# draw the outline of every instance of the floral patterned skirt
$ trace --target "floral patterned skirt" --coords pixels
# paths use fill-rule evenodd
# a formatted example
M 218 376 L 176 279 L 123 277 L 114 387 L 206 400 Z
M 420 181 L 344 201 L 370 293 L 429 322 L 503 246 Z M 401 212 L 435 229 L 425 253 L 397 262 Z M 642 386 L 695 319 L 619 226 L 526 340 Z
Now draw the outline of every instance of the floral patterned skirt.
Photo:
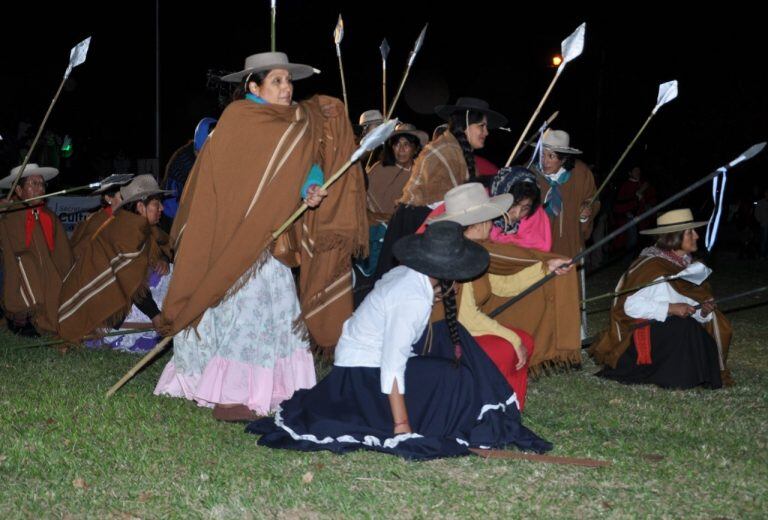
M 199 405 L 211 407 L 216 404 L 243 404 L 257 413 L 265 415 L 276 408 L 279 403 L 291 397 L 296 390 L 314 387 L 316 380 L 313 359 L 302 330 L 297 330 L 293 323 L 301 313 L 291 270 L 270 255 L 260 269 L 248 273 L 235 284 L 242 287 L 227 297 L 217 306 L 206 311 L 196 330 L 188 329 L 175 336 L 173 358 L 166 366 L 154 391 L 155 395 L 166 395 L 196 400 Z

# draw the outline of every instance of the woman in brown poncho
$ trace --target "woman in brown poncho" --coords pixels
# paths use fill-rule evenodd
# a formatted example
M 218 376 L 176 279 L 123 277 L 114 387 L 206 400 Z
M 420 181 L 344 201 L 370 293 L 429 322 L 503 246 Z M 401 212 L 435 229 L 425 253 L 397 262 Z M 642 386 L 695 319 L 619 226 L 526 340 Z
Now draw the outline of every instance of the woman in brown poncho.
M 269 52 L 247 57 L 245 70 L 222 78 L 242 84 L 246 95 L 227 106 L 214 131 L 201 150 L 186 185 L 172 231 L 172 242 L 176 250 L 174 275 L 162 311 L 169 334 L 174 334 L 174 355 L 161 376 L 154 393 L 195 400 L 201 406 L 212 407 L 215 419 L 244 421 L 270 412 L 299 389 L 312 387 L 316 382 L 313 360 L 309 350 L 308 332 L 318 345 L 335 345 L 343 321 L 351 311 L 350 256 L 368 248 L 362 172 L 357 166 L 340 179 L 329 195 L 322 190 L 323 172 L 332 173 L 348 159 L 354 147 L 351 127 L 338 100 L 318 96 L 300 103 L 292 103 L 293 81 L 313 75 L 312 66 L 289 63 L 286 54 Z M 322 206 L 306 213 L 290 230 L 301 250 L 301 307 L 290 268 L 270 254 L 271 235 L 304 199 L 310 207 L 317 207 L 325 196 Z
M 609 328 L 589 350 L 596 361 L 604 366 L 599 376 L 630 384 L 653 384 L 666 388 L 690 388 L 698 386 L 717 388 L 731 381 L 725 363 L 731 336 L 731 326 L 723 314 L 714 308 L 711 289 L 703 279 L 711 271 L 702 265 L 699 270 L 705 274 L 700 279 L 691 281 L 681 278 L 665 281 L 663 277 L 675 276 L 692 264 L 691 254 L 696 251 L 698 235 L 694 229 L 707 223 L 694 221 L 690 210 L 683 209 L 665 212 L 657 220 L 657 227 L 640 233 L 658 235 L 656 244 L 643 250 L 638 258 L 620 280 L 615 291 L 644 286 L 653 282 L 660 282 L 620 296 L 613 301 Z

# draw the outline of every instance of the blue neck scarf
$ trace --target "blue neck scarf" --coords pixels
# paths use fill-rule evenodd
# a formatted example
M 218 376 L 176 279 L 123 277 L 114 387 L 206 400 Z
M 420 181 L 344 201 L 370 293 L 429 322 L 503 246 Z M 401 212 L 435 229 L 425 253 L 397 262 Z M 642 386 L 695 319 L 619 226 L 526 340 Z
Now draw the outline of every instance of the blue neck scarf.
M 561 174 L 558 180 L 555 180 L 544 174 L 544 178 L 551 188 L 545 196 L 544 209 L 550 217 L 555 217 L 559 216 L 562 210 L 562 196 L 558 186 L 565 184 L 571 178 L 571 171 L 566 171 Z

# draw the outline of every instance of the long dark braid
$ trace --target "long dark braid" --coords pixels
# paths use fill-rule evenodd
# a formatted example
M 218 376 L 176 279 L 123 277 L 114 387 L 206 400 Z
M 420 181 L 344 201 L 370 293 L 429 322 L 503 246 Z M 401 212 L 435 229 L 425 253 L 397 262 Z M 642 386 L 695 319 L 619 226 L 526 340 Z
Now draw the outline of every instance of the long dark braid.
M 462 150 L 469 174 L 469 178 L 468 182 L 473 182 L 477 180 L 475 159 L 473 150 L 467 139 L 465 132 L 468 120 L 469 124 L 482 122 L 484 115 L 480 112 L 469 110 L 455 112 L 450 116 L 448 126 L 449 130 L 457 140 Z
M 454 353 L 455 361 L 457 365 L 462 352 L 461 340 L 458 329 L 457 308 L 455 291 L 451 290 L 454 281 L 440 280 L 441 296 L 444 309 L 445 321 L 448 328 L 451 340 L 454 345 Z

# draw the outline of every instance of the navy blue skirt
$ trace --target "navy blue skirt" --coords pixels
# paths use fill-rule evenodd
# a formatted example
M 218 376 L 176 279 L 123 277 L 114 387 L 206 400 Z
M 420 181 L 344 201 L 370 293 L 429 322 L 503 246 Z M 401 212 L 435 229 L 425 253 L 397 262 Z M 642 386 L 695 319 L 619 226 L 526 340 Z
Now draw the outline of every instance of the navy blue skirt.
M 367 449 L 401 456 L 409 459 L 422 460 L 470 454 L 467 448 L 503 448 L 511 446 L 540 453 L 550 450 L 553 446 L 522 425 L 515 395 L 497 368 L 467 332 L 460 327 L 463 349 L 458 365 L 453 358 L 454 349 L 444 321 L 433 325 L 432 344 L 429 353 L 423 354 L 426 332 L 413 349 L 418 355 L 408 360 L 405 373 L 405 399 L 409 420 L 413 433 L 396 435 L 388 397 L 380 391 L 380 372 L 378 368 L 334 366 L 330 374 L 311 389 L 297 391 L 292 398 L 282 403 L 275 417 L 258 420 L 248 425 L 245 431 L 262 435 L 257 444 L 274 448 L 308 451 L 327 450 L 339 453 L 360 449 Z

